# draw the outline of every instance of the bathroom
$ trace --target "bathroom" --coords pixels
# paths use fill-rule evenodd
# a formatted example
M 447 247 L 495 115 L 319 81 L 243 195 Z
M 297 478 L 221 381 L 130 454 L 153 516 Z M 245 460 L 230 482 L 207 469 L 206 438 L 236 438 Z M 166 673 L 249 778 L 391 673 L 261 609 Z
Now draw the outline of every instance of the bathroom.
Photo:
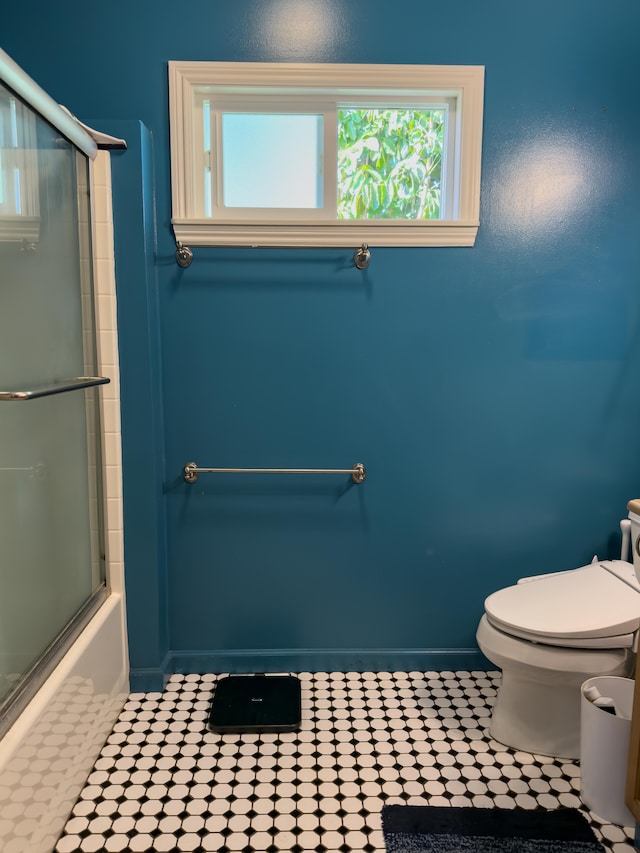
M 640 108 L 636 104 L 638 10 L 632 1 L 543 3 L 530 7 L 471 3 L 438 9 L 410 0 L 237 0 L 213 4 L 121 3 L 90 9 L 72 0 L 61 7 L 35 0 L 28 27 L 17 4 L 3 11 L 2 48 L 54 97 L 87 124 L 127 140 L 128 150 L 111 154 L 118 315 L 126 601 L 132 692 L 159 691 L 172 674 L 274 671 L 476 671 L 488 667 L 474 639 L 485 596 L 521 576 L 572 567 L 619 554 L 619 521 L 630 498 L 638 497 L 640 400 L 634 390 L 639 359 Z M 473 248 L 383 248 L 371 243 L 371 266 L 358 271 L 348 249 L 195 249 L 191 268 L 177 266 L 171 219 L 167 63 L 171 60 L 483 65 L 485 72 L 480 228 Z M 260 479 L 204 475 L 192 486 L 181 478 L 185 462 L 206 466 L 367 468 L 366 483 L 349 488 L 340 478 Z

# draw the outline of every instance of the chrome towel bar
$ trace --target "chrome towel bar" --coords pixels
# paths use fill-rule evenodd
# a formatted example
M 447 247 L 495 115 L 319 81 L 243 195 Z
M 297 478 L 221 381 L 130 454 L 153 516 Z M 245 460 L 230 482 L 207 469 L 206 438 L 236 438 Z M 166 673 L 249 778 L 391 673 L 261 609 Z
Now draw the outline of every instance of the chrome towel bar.
M 193 483 L 197 481 L 199 474 L 206 473 L 240 473 L 265 474 L 350 474 L 354 483 L 359 484 L 365 481 L 366 475 L 366 469 L 364 463 L 355 463 L 351 469 L 293 469 L 271 468 L 200 468 L 194 461 L 184 465 L 183 472 L 184 480 L 189 483 Z
M 0 401 L 23 401 L 67 392 L 109 383 L 111 379 L 104 377 L 81 376 L 62 380 L 54 381 L 46 385 L 29 389 L 5 391 L 0 391 Z
M 177 264 L 182 268 L 186 268 L 190 267 L 193 261 L 193 252 L 191 248 L 185 245 L 177 239 L 175 256 Z M 363 270 L 368 267 L 371 259 L 371 253 L 367 243 L 364 243 L 354 251 L 354 264 L 358 269 Z

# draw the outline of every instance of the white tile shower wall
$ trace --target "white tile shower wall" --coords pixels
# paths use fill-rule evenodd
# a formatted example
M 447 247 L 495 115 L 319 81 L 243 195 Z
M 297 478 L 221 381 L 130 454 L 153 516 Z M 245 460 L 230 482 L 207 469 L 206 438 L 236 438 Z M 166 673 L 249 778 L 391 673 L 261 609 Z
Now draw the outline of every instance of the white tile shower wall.
M 51 853 L 84 782 L 127 697 L 128 691 L 128 670 L 124 605 L 124 563 L 121 474 L 121 455 L 115 283 L 109 153 L 100 152 L 94 164 L 94 269 L 99 371 L 110 378 L 110 384 L 99 388 L 103 423 L 105 512 L 107 575 L 112 594 L 83 632 L 18 720 L 0 742 L 0 849 L 6 853 Z
M 82 375 L 90 376 L 98 373 L 98 365 L 96 361 L 96 323 L 94 311 L 92 249 L 92 240 L 87 239 L 91 226 L 91 211 L 88 204 L 83 203 L 85 199 L 90 200 L 91 196 L 89 191 L 93 184 L 93 174 L 91 164 L 86 158 L 78 158 L 75 163 L 79 197 L 82 201 L 79 206 L 78 232 L 80 255 L 80 281 L 83 363 Z M 100 535 L 103 522 L 100 516 L 99 487 L 100 479 L 98 469 L 100 463 L 99 444 L 97 431 L 100 427 L 98 420 L 95 402 L 99 399 L 99 389 L 93 389 L 84 393 L 85 416 L 87 427 L 87 464 L 90 530 L 90 552 L 92 561 L 91 590 L 97 589 L 101 582 L 103 561 L 101 554 L 103 548 Z
M 94 162 L 94 252 L 95 264 L 94 275 L 96 299 L 96 318 L 98 330 L 98 357 L 101 374 L 110 378 L 110 384 L 101 387 L 101 411 L 103 426 L 104 487 L 106 502 L 106 544 L 109 585 L 113 591 L 124 595 L 124 564 L 121 451 L 119 373 L 113 228 L 112 209 L 110 155 L 102 150 Z

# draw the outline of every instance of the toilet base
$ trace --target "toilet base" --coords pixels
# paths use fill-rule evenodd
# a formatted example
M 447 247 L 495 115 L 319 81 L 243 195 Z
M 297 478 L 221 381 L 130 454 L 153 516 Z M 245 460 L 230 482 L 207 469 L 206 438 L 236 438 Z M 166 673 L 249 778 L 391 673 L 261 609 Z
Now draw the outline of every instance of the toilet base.
M 493 739 L 509 747 L 532 753 L 574 759 L 580 757 L 580 685 L 582 681 L 568 684 L 544 685 L 513 673 L 503 671 L 501 684 L 494 707 L 489 731 Z

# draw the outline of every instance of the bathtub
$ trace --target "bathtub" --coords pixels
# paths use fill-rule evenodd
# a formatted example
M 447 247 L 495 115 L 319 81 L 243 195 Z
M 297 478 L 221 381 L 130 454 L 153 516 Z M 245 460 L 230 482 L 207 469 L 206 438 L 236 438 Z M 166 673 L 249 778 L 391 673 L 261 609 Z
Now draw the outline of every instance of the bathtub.
M 123 595 L 115 593 L 109 596 L 12 727 L 0 742 L 0 836 L 3 853 L 51 853 L 91 769 L 128 695 L 129 685 Z

